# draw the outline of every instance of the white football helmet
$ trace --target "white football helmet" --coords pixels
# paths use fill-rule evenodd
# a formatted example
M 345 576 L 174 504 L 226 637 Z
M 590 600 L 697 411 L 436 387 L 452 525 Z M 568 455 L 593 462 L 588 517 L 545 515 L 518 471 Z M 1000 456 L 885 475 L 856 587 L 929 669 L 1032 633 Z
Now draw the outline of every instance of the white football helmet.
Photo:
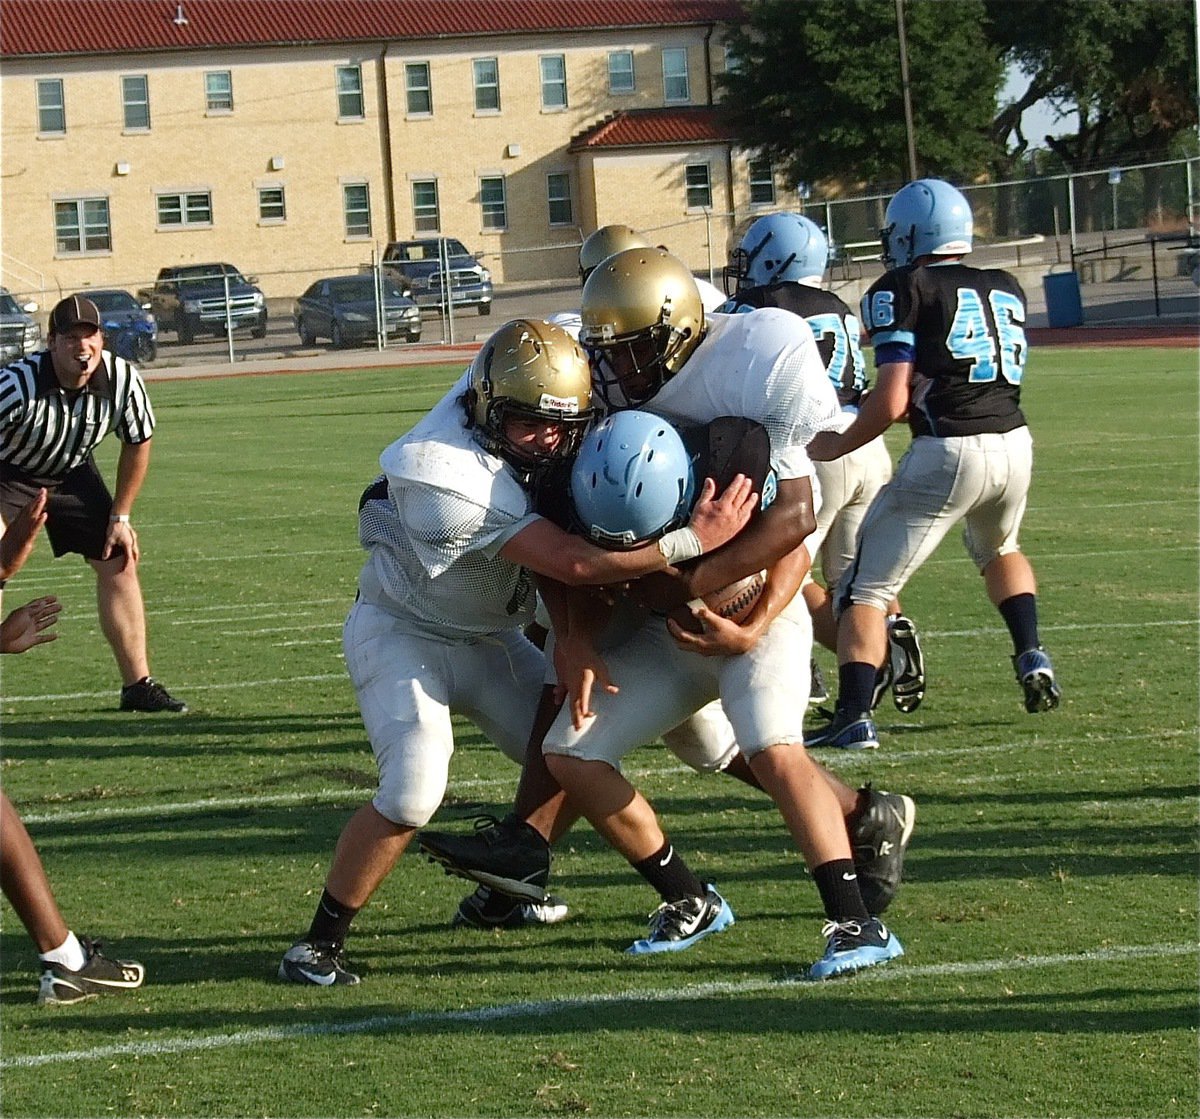
M 972 247 L 973 221 L 971 208 L 963 194 L 949 183 L 938 179 L 921 179 L 908 184 L 896 193 L 888 204 L 885 216 L 885 226 L 881 231 L 883 264 L 889 270 L 910 264 L 923 255 L 957 255 L 969 253 Z

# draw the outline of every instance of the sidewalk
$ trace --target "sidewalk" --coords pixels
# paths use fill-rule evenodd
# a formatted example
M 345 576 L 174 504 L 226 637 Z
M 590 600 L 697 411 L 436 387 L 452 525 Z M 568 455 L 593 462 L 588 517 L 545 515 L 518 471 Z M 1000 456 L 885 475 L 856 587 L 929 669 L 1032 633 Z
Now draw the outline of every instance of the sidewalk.
M 376 367 L 453 364 L 467 365 L 479 347 L 478 341 L 451 345 L 409 345 L 380 351 L 367 349 L 345 350 L 331 350 L 318 354 L 269 354 L 233 363 L 223 362 L 188 364 L 164 368 L 144 367 L 139 370 L 146 382 L 287 373 L 330 372 Z

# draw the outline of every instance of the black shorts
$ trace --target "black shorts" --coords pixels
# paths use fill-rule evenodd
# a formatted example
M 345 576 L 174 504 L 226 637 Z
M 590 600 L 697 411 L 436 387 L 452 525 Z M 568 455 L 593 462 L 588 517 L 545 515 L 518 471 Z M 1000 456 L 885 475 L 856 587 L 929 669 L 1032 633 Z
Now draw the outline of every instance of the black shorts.
M 3 478 L 0 482 L 0 512 L 6 525 L 32 500 L 43 486 L 48 490 L 46 530 L 55 558 L 72 551 L 90 559 L 98 560 L 102 557 L 112 508 L 112 496 L 90 455 L 86 460 L 57 483 L 40 484 L 8 466 L 3 468 Z

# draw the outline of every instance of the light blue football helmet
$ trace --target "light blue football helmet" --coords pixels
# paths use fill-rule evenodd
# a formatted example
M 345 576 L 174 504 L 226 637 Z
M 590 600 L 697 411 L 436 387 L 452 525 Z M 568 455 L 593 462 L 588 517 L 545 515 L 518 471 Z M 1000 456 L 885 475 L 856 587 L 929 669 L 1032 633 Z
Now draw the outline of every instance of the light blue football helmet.
M 612 414 L 587 433 L 572 468 L 570 486 L 574 513 L 581 528 L 592 542 L 611 550 L 626 550 L 650 542 L 688 521 L 695 489 L 692 461 L 677 430 L 663 418 L 644 411 L 628 410 Z
M 829 248 L 825 234 L 813 221 L 801 215 L 789 212 L 763 216 L 751 225 L 732 254 L 725 275 L 726 294 L 733 295 L 745 289 L 785 281 L 820 284 L 828 262 Z
M 955 255 L 969 253 L 972 247 L 973 221 L 970 205 L 962 193 L 949 183 L 938 179 L 921 179 L 907 184 L 893 196 L 886 209 L 885 226 L 881 231 L 882 259 L 885 267 L 890 270 L 912 263 L 922 255 Z

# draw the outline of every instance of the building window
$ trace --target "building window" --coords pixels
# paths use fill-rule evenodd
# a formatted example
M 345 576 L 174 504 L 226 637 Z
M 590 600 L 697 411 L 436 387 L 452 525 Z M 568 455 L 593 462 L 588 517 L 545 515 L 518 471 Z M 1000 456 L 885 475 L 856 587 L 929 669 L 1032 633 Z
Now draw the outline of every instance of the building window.
M 507 228 L 507 218 L 505 180 L 501 175 L 493 177 L 481 177 L 480 182 L 480 196 L 483 230 L 498 230 Z
M 547 190 L 549 221 L 551 225 L 573 225 L 573 213 L 569 175 L 565 173 L 552 173 L 547 176 Z
M 156 195 L 157 219 L 159 227 L 191 227 L 212 225 L 212 212 L 211 193 L 207 192 L 183 192 Z
M 708 164 L 688 164 L 685 169 L 686 201 L 688 209 L 701 209 L 712 208 L 712 194 Z
M 426 116 L 432 114 L 432 102 L 430 68 L 428 63 L 406 63 L 405 68 L 405 81 L 407 104 L 407 113 L 411 115 Z
M 773 205 L 776 200 L 774 172 L 772 163 L 769 158 L 760 158 L 749 161 L 749 174 L 750 200 L 753 205 Z
M 541 80 L 541 100 L 543 109 L 564 109 L 568 106 L 566 80 L 565 55 L 548 55 L 539 57 Z
M 207 113 L 229 113 L 233 111 L 232 74 L 227 70 L 205 72 L 204 79 L 206 109 Z
M 361 67 L 357 65 L 337 66 L 336 78 L 339 120 L 348 120 L 363 119 L 365 115 Z
M 688 51 L 684 48 L 663 48 L 662 56 L 664 100 L 668 103 L 688 102 L 690 98 L 688 71 Z
M 144 75 L 127 75 L 122 77 L 121 83 L 124 119 L 124 127 L 126 131 L 148 131 L 150 127 L 150 112 L 148 86 L 148 78 Z
M 258 206 L 260 222 L 277 224 L 286 221 L 285 191 L 282 186 L 258 188 Z
M 54 202 L 56 254 L 74 254 L 111 252 L 111 233 L 108 198 L 90 198 Z
M 608 58 L 608 70 L 609 92 L 614 94 L 635 92 L 634 64 L 632 51 L 627 50 L 609 51 Z
M 726 72 L 731 73 L 740 73 L 742 69 L 742 63 L 740 58 L 731 45 L 727 43 L 724 47 L 724 67 Z
M 437 232 L 440 228 L 437 180 L 431 179 L 414 181 L 412 185 L 413 213 L 413 226 L 415 232 Z
M 62 79 L 43 79 L 36 82 L 36 91 L 39 134 L 63 134 L 66 130 L 64 92 Z
M 368 184 L 343 184 L 343 206 L 345 222 L 346 238 L 370 237 L 372 231 L 369 192 Z
M 473 60 L 475 108 L 477 112 L 491 112 L 500 110 L 500 96 L 497 58 L 487 58 Z

